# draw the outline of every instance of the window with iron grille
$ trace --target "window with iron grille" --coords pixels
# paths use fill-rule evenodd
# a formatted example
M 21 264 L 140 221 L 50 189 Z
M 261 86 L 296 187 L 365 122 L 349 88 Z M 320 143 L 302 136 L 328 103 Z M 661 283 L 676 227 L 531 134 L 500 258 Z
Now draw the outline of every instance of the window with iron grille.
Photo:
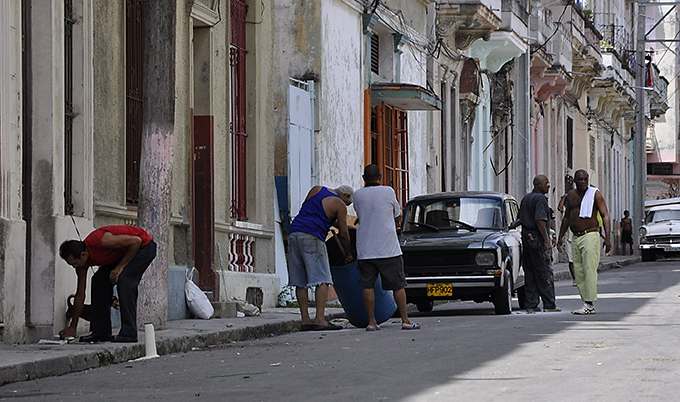
M 73 198 L 73 121 L 75 117 L 73 105 L 73 28 L 75 21 L 73 14 L 73 4 L 72 0 L 64 0 L 65 23 L 64 46 L 64 67 L 65 116 L 64 139 L 64 189 L 65 215 L 73 215 L 74 211 Z
M 673 175 L 673 165 L 669 163 L 647 163 L 647 175 Z
M 382 184 L 393 188 L 399 202 L 403 208 L 409 197 L 409 177 L 407 115 L 406 111 L 384 104 L 377 106 L 372 114 L 371 126 L 372 130 L 371 143 L 365 145 L 371 147 L 372 163 L 379 166 L 383 175 Z
M 595 170 L 596 166 L 596 142 L 595 138 L 591 136 L 589 139 L 590 143 L 589 142 L 590 154 L 590 168 L 591 170 Z
M 247 6 L 243 0 L 231 0 L 230 5 L 231 32 L 230 49 L 231 119 L 230 125 L 232 153 L 232 186 L 231 217 L 240 220 L 246 220 L 246 143 L 247 137 L 246 126 L 246 22 Z
M 128 205 L 138 205 L 139 199 L 140 166 L 142 139 L 143 107 L 143 73 L 144 51 L 144 40 L 145 0 L 126 0 L 126 201 Z
M 376 74 L 379 74 L 379 52 L 380 42 L 378 34 L 374 33 L 371 37 L 371 71 Z

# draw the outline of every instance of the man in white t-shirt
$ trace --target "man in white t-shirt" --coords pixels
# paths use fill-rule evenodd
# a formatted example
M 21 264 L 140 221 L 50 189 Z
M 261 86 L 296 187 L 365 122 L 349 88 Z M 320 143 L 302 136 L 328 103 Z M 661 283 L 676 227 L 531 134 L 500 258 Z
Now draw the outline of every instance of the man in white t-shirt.
M 370 320 L 366 330 L 373 331 L 380 330 L 375 318 L 374 307 L 375 300 L 374 287 L 379 273 L 381 277 L 383 290 L 392 290 L 402 321 L 402 330 L 420 329 L 420 324 L 411 322 L 407 316 L 405 288 L 406 284 L 403 266 L 402 252 L 400 248 L 396 231 L 395 219 L 401 215 L 401 208 L 391 187 L 383 186 L 379 184 L 381 177 L 380 169 L 376 164 L 366 166 L 363 177 L 367 186 L 354 192 L 354 207 L 358 215 L 357 238 L 357 256 L 365 306 Z

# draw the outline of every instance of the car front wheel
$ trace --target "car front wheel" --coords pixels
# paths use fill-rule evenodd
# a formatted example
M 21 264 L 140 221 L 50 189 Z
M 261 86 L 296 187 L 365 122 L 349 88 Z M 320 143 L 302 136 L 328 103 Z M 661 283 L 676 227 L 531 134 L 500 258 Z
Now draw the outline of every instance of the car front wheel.
M 433 310 L 433 306 L 434 302 L 430 300 L 420 300 L 416 302 L 416 306 L 419 312 L 429 312 Z
M 504 277 L 503 286 L 495 290 L 493 294 L 493 302 L 496 315 L 505 315 L 511 313 L 512 287 L 509 271 L 506 270 L 504 273 Z

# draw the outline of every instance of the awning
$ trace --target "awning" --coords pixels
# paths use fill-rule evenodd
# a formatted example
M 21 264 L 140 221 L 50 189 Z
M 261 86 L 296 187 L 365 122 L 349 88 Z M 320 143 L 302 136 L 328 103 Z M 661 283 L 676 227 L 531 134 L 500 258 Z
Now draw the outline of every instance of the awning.
M 441 101 L 434 93 L 420 86 L 414 84 L 396 83 L 376 83 L 371 85 L 372 95 L 372 107 L 378 106 L 383 102 L 391 106 L 399 108 L 403 110 L 441 110 L 442 106 Z

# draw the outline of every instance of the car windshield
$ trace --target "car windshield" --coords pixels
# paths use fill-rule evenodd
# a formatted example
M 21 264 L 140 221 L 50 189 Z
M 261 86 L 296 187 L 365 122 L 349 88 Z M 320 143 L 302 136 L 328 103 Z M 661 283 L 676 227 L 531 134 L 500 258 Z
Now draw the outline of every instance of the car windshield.
M 407 205 L 404 216 L 404 231 L 419 231 L 459 229 L 471 231 L 478 229 L 499 229 L 503 225 L 500 200 L 489 198 L 479 198 L 461 197 L 455 198 L 428 200 L 423 200 L 419 202 L 412 202 Z
M 652 211 L 648 214 L 647 219 L 647 223 L 659 222 L 666 221 L 676 220 L 680 220 L 680 210 L 669 209 L 667 210 L 662 210 Z

